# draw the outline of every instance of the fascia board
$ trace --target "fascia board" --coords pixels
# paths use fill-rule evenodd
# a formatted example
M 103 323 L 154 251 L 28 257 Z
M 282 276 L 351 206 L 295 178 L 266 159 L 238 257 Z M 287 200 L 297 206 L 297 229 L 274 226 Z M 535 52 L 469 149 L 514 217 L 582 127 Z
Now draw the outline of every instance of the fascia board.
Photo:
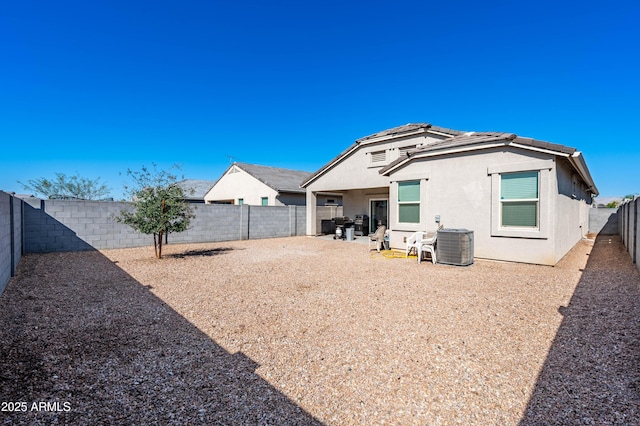
M 585 162 L 582 154 L 580 151 L 576 151 L 576 152 L 568 158 L 574 167 L 578 172 L 583 180 L 589 185 L 591 192 L 596 196 L 600 194 L 589 172 Z
M 422 158 L 426 158 L 458 153 L 466 152 L 505 146 L 505 143 L 493 143 L 488 145 L 476 146 L 471 146 L 455 148 L 446 149 L 434 151 L 429 151 L 421 153 L 419 152 L 412 155 L 384 172 L 383 175 L 387 176 L 397 169 L 404 165 L 408 162 L 414 159 Z
M 360 142 L 356 142 L 350 149 L 340 156 L 336 158 L 322 168 L 321 167 L 320 171 L 313 175 L 308 179 L 300 184 L 300 187 L 304 189 L 314 181 L 318 178 L 326 173 L 333 168 L 333 167 L 341 162 L 350 155 L 356 150 L 360 148 L 361 144 Z
M 511 146 L 516 147 L 522 149 L 553 155 L 567 158 L 570 157 L 570 154 L 565 153 L 557 151 L 540 148 L 527 145 L 524 145 L 512 142 L 508 145 Z

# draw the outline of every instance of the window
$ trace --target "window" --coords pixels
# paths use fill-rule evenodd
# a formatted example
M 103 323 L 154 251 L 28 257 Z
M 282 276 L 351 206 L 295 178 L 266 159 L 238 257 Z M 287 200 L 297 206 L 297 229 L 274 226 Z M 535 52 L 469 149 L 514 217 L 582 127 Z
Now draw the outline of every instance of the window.
M 268 197 L 262 197 L 261 200 L 261 205 L 264 206 L 268 206 Z
M 500 175 L 501 227 L 524 227 L 537 228 L 539 225 L 539 183 L 539 175 L 538 171 L 531 171 L 527 172 L 509 173 Z
M 243 198 L 239 198 L 238 200 L 238 204 L 241 205 L 245 204 L 244 203 L 244 199 Z
M 500 237 L 544 239 L 549 239 L 553 216 L 551 211 L 552 189 L 552 177 L 556 162 L 552 159 L 533 159 L 525 162 L 519 163 L 494 164 L 488 167 L 487 171 L 491 178 L 491 237 Z
M 407 181 L 398 183 L 398 221 L 401 223 L 420 223 L 420 181 Z
M 371 163 L 384 163 L 386 160 L 386 151 L 382 150 L 383 151 L 372 152 L 371 155 Z

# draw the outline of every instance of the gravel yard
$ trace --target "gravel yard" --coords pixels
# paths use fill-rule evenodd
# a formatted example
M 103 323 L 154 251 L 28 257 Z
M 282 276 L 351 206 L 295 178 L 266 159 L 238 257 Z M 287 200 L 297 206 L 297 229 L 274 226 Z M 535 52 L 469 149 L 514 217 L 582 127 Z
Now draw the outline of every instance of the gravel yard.
M 495 424 L 638 424 L 640 416 L 640 276 L 616 236 L 602 236 L 596 242 L 582 241 L 555 267 L 478 260 L 470 267 L 455 267 L 369 253 L 367 245 L 305 237 L 165 246 L 165 259 L 155 260 L 152 247 L 94 252 L 25 255 L 0 301 L 0 401 L 17 412 L 0 411 L 0 424 Z

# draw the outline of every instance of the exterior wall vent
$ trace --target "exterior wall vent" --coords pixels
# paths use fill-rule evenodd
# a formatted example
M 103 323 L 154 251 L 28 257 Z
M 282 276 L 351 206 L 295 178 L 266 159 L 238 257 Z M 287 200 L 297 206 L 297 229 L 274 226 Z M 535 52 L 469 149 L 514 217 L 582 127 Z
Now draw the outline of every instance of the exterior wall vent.
M 386 161 L 386 151 L 382 151 L 371 152 L 371 163 L 382 163 Z

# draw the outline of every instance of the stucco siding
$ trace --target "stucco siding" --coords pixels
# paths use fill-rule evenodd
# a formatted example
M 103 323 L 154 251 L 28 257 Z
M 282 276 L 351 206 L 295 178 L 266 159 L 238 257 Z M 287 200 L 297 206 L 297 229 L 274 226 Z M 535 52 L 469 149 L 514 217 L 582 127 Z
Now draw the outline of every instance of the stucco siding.
M 395 139 L 396 140 L 369 144 L 362 146 L 326 172 L 318 177 L 306 187 L 312 191 L 329 191 L 346 190 L 381 187 L 389 185 L 389 178 L 378 174 L 381 168 L 398 158 L 401 148 L 432 143 L 442 139 L 431 136 L 420 135 L 411 137 Z M 384 151 L 386 158 L 384 162 L 376 163 L 372 162 L 372 153 Z
M 371 216 L 370 207 L 370 200 L 375 199 L 388 199 L 388 187 L 383 188 L 375 188 L 363 190 L 354 190 L 345 193 L 343 197 L 343 208 L 344 216 L 349 216 L 352 220 L 357 215 L 366 215 Z
M 281 206 L 285 204 L 277 199 L 278 192 L 247 173 L 243 170 L 234 168 L 221 177 L 220 179 L 205 196 L 206 203 L 233 200 L 233 204 L 239 204 L 239 199 L 243 199 L 243 203 L 249 205 L 261 205 L 262 197 L 268 197 L 270 206 Z
M 568 164 L 563 161 L 558 161 L 556 169 L 557 182 L 556 203 L 556 217 L 554 229 L 554 250 L 556 262 L 560 260 L 579 240 L 585 236 L 588 231 L 588 210 L 590 203 L 587 199 L 587 194 L 584 187 L 584 183 L 580 180 L 576 174 L 572 172 Z
M 390 197 L 390 243 L 393 248 L 405 248 L 404 238 L 417 230 L 426 231 L 434 231 L 437 227 L 436 216 L 440 216 L 440 223 L 447 228 L 466 228 L 474 231 L 474 249 L 475 257 L 555 265 L 554 246 L 551 234 L 528 238 L 509 237 L 492 235 L 492 221 L 499 221 L 499 212 L 493 211 L 500 204 L 493 199 L 499 196 L 499 188 L 495 188 L 495 181 L 489 173 L 489 169 L 504 166 L 517 169 L 520 164 L 523 170 L 529 169 L 528 164 L 549 164 L 553 169 L 554 163 L 547 154 L 521 150 L 512 148 L 507 150 L 495 149 L 456 154 L 414 161 L 391 175 Z M 398 222 L 397 181 L 420 179 L 421 184 L 420 224 L 403 224 Z M 552 233 L 555 179 L 555 174 L 551 171 L 541 184 L 546 186 L 541 190 L 541 196 L 546 197 L 541 206 L 540 217 Z

